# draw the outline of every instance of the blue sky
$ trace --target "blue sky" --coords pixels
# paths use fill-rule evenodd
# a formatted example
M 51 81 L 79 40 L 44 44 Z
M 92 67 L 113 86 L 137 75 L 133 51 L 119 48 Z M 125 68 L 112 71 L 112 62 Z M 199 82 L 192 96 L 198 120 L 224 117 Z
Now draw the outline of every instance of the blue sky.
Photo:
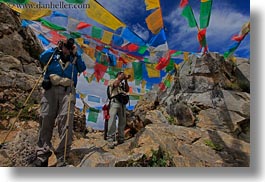
M 231 40 L 232 35 L 239 33 L 242 25 L 250 19 L 250 0 L 243 0 L 239 1 L 233 0 L 213 0 L 212 12 L 209 26 L 206 34 L 209 50 L 213 52 L 218 52 L 222 54 L 228 49 L 229 45 L 234 44 Z M 170 49 L 192 52 L 199 52 L 199 44 L 197 40 L 197 29 L 188 27 L 186 20 L 181 15 L 182 9 L 179 8 L 180 0 L 160 0 L 168 44 Z M 146 10 L 144 0 L 98 0 L 99 3 L 117 17 L 136 33 L 146 41 L 148 42 L 152 37 L 152 33 L 148 29 L 144 19 L 152 12 Z M 101 27 L 106 30 L 110 30 L 109 29 L 88 18 L 83 9 L 64 9 L 62 10 L 56 10 L 66 14 L 72 17 L 92 24 Z M 249 58 L 250 52 L 250 35 L 248 35 L 242 42 L 235 54 L 236 56 Z M 200 0 L 190 0 L 189 3 L 193 9 L 196 20 L 199 24 Z M 67 25 L 67 20 L 58 18 L 54 19 L 48 19 L 61 25 Z M 45 0 L 33 0 L 36 2 L 41 2 L 45 3 L 50 2 Z M 53 0 L 53 2 L 58 2 L 61 0 Z M 86 3 L 89 0 L 85 0 Z

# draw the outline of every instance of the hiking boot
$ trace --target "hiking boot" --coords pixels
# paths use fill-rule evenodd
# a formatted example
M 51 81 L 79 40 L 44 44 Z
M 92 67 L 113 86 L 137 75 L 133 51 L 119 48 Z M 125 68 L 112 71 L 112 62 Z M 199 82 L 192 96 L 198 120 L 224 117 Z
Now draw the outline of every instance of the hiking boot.
M 117 141 L 118 145 L 125 143 L 124 142 L 124 140 L 122 139 L 120 139 Z
M 48 159 L 44 161 L 41 161 L 41 160 L 37 158 L 38 159 L 35 159 L 32 163 L 27 166 L 29 167 L 48 167 Z
M 113 141 L 109 141 L 108 144 L 108 148 L 110 149 L 114 149 L 114 142 Z
M 68 166 L 68 165 L 67 161 L 64 161 L 64 157 L 59 157 L 61 158 L 57 159 L 56 167 L 64 167 Z

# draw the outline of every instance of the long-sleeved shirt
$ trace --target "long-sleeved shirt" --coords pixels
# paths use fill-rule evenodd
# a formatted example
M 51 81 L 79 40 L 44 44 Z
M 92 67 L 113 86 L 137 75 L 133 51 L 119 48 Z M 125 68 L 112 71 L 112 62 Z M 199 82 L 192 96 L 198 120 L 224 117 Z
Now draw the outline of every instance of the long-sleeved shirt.
M 60 52 L 55 49 L 54 47 L 43 52 L 40 56 L 40 62 L 45 65 L 47 64 L 54 51 L 56 51 L 45 74 L 44 78 L 48 79 L 50 75 L 50 74 L 54 74 L 67 78 L 72 79 L 72 70 L 74 70 L 73 79 L 74 83 L 75 88 L 76 87 L 77 81 L 77 74 L 82 72 L 85 71 L 86 67 L 85 64 L 82 59 L 80 54 L 75 55 L 77 56 L 77 58 L 75 64 L 71 64 L 74 60 L 74 56 L 70 55 L 68 66 L 64 68 L 60 62 L 62 62 Z M 74 65 L 74 69 L 73 68 Z

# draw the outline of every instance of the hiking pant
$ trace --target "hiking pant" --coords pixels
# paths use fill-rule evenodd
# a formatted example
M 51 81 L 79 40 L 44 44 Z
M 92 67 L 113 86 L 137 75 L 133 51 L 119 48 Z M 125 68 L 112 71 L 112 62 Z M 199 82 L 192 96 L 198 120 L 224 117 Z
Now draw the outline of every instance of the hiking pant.
M 126 105 L 123 105 L 114 98 L 114 99 L 111 100 L 110 108 L 109 112 L 110 116 L 108 123 L 108 127 L 107 140 L 111 142 L 115 140 L 116 128 L 116 117 L 118 114 L 118 132 L 119 140 L 124 140 L 124 131 L 126 124 Z
M 67 153 L 68 156 L 72 142 L 73 119 L 74 117 L 74 108 L 76 100 L 75 96 L 75 89 L 70 87 L 56 86 L 52 86 L 50 89 L 45 91 L 43 96 L 41 100 L 40 117 L 40 121 L 39 136 L 37 146 L 37 157 L 42 161 L 48 160 L 51 154 L 52 145 L 51 141 L 55 124 L 58 126 L 58 131 L 60 139 L 58 146 L 54 152 L 57 158 L 58 159 L 62 159 L 64 155 L 65 142 L 66 136 L 66 131 L 67 125 L 66 127 L 68 109 L 69 99 L 70 92 L 72 91 L 72 94 L 70 110 L 70 114 L 68 130 Z

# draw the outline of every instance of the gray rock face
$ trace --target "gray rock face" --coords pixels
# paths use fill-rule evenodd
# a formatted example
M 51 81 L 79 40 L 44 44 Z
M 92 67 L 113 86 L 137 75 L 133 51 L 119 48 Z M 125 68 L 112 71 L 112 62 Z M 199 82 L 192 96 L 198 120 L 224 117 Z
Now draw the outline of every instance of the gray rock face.
M 158 166 L 195 167 L 228 167 L 249 166 L 250 149 L 249 144 L 241 140 L 236 139 L 229 135 L 222 132 L 218 132 L 210 130 L 206 130 L 190 128 L 179 126 L 172 126 L 161 124 L 151 124 L 146 126 L 142 132 L 138 133 L 136 137 L 127 141 L 123 144 L 118 146 L 113 150 L 109 151 L 103 150 L 96 150 L 86 155 L 78 167 L 127 167 L 132 166 L 136 167 L 145 166 Z
M 195 126 L 202 128 L 214 130 L 219 130 L 237 137 L 241 135 L 245 136 L 244 140 L 249 142 L 249 132 L 244 132 L 249 129 L 250 115 L 250 96 L 248 92 L 246 92 L 240 87 L 238 75 L 235 71 L 240 69 L 230 62 L 227 62 L 217 54 L 210 53 L 198 59 L 196 56 L 191 57 L 189 61 L 183 63 L 179 71 L 175 76 L 178 78 L 172 87 L 180 87 L 175 92 L 165 98 L 165 96 L 161 94 L 161 98 L 158 99 L 163 102 L 160 104 L 167 106 L 167 113 L 178 121 L 183 119 L 191 121 L 189 125 L 184 125 L 183 122 L 177 122 L 178 125 L 191 126 L 195 123 Z M 240 64 L 247 64 L 247 62 L 240 59 L 242 63 Z M 244 72 L 248 72 L 247 68 Z M 243 73 L 246 75 L 250 73 Z
M 18 15 L 5 5 L 4 4 L 0 4 L 0 35 L 1 33 L 0 40 L 0 52 L 3 52 L 8 55 L 11 55 L 17 58 L 26 60 L 27 62 L 31 62 L 32 58 L 37 59 L 38 59 L 39 55 L 43 50 L 43 49 L 40 44 L 34 33 L 28 28 L 23 28 L 21 25 L 21 21 L 18 16 Z
M 41 74 L 41 70 L 40 65 L 38 60 L 39 56 L 43 49 L 35 35 L 29 28 L 23 28 L 21 25 L 21 21 L 16 13 L 14 12 L 1 2 L 0 7 L 0 75 L 0 83 L 1 81 L 0 90 L 0 104 L 3 103 L 5 104 L 1 106 L 1 119 L 13 117 L 16 113 L 9 110 L 11 105 L 16 107 L 12 109 L 19 110 L 18 105 L 22 105 L 35 84 L 37 80 Z M 40 102 L 40 100 L 42 89 L 38 84 L 29 101 L 29 105 L 35 104 Z M 34 115 L 38 115 L 37 110 Z
M 239 58 L 237 64 L 225 61 L 219 54 L 209 53 L 200 58 L 195 56 L 191 56 L 188 61 L 181 63 L 180 68 L 174 76 L 175 83 L 164 92 L 158 91 L 156 99 L 159 104 L 155 108 L 149 107 L 147 110 L 143 102 L 139 102 L 133 113 L 137 116 L 141 107 L 141 113 L 151 113 L 159 111 L 167 118 L 170 124 L 176 124 L 171 126 L 166 125 L 162 122 L 158 122 L 163 117 L 153 114 L 151 119 L 157 122 L 146 126 L 144 131 L 141 135 L 149 134 L 149 139 L 155 142 L 164 151 L 169 152 L 175 166 L 249 166 L 249 162 L 250 148 L 249 144 L 250 140 L 250 100 L 249 85 L 249 61 L 245 60 Z M 147 141 L 146 145 L 153 142 Z M 149 103 L 154 102 L 149 99 Z

